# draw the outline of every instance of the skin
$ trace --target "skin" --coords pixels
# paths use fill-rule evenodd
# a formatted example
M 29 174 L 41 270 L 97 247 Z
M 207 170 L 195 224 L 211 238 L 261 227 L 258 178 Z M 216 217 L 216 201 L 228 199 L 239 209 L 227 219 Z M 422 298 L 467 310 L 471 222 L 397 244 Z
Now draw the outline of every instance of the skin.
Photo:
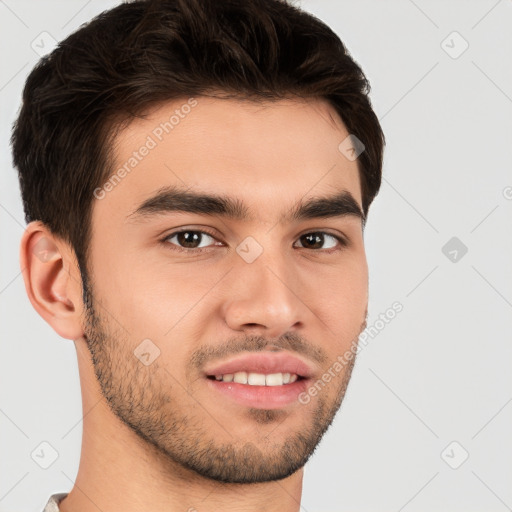
M 335 110 L 322 100 L 284 100 L 263 105 L 244 101 L 199 97 L 197 106 L 102 199 L 93 198 L 92 235 L 88 261 L 92 310 L 83 304 L 81 279 L 73 249 L 39 222 L 30 222 L 22 238 L 20 256 L 27 293 L 35 309 L 61 337 L 75 341 L 83 402 L 83 437 L 80 465 L 74 488 L 59 506 L 63 512 L 162 511 L 260 510 L 286 512 L 299 511 L 304 465 L 341 406 L 355 358 L 305 405 L 296 402 L 272 411 L 242 406 L 210 390 L 197 364 L 199 354 L 223 359 L 243 351 L 278 350 L 297 355 L 313 367 L 316 382 L 351 345 L 365 326 L 368 300 L 368 274 L 361 219 L 351 216 L 279 223 L 279 218 L 300 200 L 347 190 L 362 205 L 357 162 L 343 157 L 337 146 L 349 134 Z M 244 202 L 255 217 L 248 222 L 188 213 L 171 213 L 132 221 L 128 215 L 163 185 L 181 185 L 194 191 L 230 195 Z M 185 101 L 162 104 L 118 133 L 115 146 L 115 168 L 122 166 L 160 123 Z M 160 239 L 181 227 L 212 230 L 213 238 L 206 233 L 199 245 L 210 250 L 197 254 L 181 252 L 178 237 Z M 263 253 L 249 265 L 234 249 L 249 235 L 263 247 Z M 319 231 L 347 237 L 349 244 L 345 248 L 327 234 L 318 248 L 308 248 L 301 235 Z M 150 365 L 143 365 L 133 351 L 147 338 L 161 351 Z M 44 260 L 35 255 L 42 243 L 48 251 Z

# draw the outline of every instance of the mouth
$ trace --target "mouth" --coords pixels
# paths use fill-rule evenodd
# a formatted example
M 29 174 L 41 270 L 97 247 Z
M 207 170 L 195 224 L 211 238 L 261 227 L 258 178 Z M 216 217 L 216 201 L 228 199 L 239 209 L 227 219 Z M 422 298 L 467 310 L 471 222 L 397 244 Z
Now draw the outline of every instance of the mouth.
M 261 353 L 246 354 L 227 361 L 219 365 L 206 369 L 204 376 L 211 391 L 236 404 L 254 408 L 269 409 L 280 409 L 295 403 L 299 405 L 298 398 L 299 394 L 306 390 L 313 375 L 312 367 L 307 363 L 288 353 Z
M 287 385 L 299 380 L 306 378 L 294 373 L 273 373 L 269 374 L 240 371 L 240 372 L 216 375 L 208 375 L 207 378 L 213 380 L 224 382 L 231 382 L 253 386 L 278 386 Z

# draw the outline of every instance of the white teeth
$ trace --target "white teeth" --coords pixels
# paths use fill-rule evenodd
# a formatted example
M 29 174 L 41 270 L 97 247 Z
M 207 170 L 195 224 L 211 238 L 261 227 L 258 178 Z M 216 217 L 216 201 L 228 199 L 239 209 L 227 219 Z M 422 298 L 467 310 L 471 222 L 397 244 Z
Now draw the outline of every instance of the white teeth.
M 234 375 L 233 381 L 236 383 L 247 384 L 247 373 L 245 372 L 236 372 Z
M 253 385 L 257 385 L 264 386 L 266 381 L 266 378 L 264 374 L 253 373 L 249 373 L 248 376 L 248 384 Z
M 281 373 L 278 373 L 274 374 L 270 374 L 265 377 L 267 387 L 268 386 L 275 386 L 282 385 L 283 383 L 283 374 Z
M 233 382 L 243 384 L 263 386 L 277 386 L 294 382 L 298 379 L 298 375 L 294 374 L 286 373 L 262 374 L 253 372 L 249 373 L 243 371 L 232 374 L 215 375 L 215 381 Z

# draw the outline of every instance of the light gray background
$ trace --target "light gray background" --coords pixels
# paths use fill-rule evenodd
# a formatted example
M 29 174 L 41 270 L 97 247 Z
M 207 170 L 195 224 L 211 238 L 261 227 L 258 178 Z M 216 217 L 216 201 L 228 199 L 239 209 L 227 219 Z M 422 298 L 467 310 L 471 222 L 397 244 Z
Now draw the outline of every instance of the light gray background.
M 335 422 L 305 469 L 302 509 L 309 512 L 346 511 L 504 511 L 512 508 L 512 343 L 512 21 L 512 1 L 304 0 L 299 5 L 326 21 L 341 37 L 372 83 L 372 101 L 387 138 L 382 190 L 371 208 L 365 236 L 370 273 L 369 326 L 397 300 L 404 310 L 376 334 L 359 354 L 348 393 Z M 19 241 L 25 226 L 16 173 L 12 169 L 8 140 L 25 78 L 38 59 L 36 51 L 51 47 L 47 32 L 58 41 L 99 12 L 118 3 L 104 0 L 42 1 L 0 0 L 1 75 L 0 296 L 1 319 L 0 388 L 0 512 L 40 512 L 51 493 L 70 491 L 78 468 L 82 428 L 80 391 L 74 344 L 61 338 L 35 313 L 26 296 L 18 260 Z M 58 458 L 46 471 L 37 465 L 30 455 L 45 440 L 58 451 Z M 454 236 L 469 249 L 464 256 L 461 252 L 445 255 L 441 249 Z M 466 40 L 470 47 L 460 56 Z

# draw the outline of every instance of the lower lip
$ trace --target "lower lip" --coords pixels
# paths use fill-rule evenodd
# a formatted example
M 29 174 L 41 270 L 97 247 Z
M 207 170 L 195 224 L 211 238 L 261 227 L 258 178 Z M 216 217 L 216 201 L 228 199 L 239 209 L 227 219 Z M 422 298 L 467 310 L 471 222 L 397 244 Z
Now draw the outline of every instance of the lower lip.
M 241 405 L 255 408 L 268 409 L 278 409 L 298 401 L 298 396 L 307 389 L 308 379 L 301 379 L 291 383 L 278 386 L 261 386 L 219 381 L 211 379 L 207 379 L 209 385 L 212 389 L 221 393 Z

